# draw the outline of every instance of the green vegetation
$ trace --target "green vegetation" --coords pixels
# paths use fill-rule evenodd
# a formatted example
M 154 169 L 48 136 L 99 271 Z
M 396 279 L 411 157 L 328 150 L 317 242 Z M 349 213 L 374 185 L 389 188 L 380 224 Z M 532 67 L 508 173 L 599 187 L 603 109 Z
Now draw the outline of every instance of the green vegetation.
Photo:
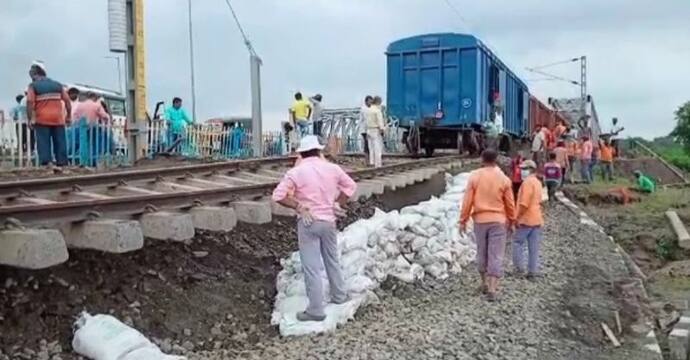
M 677 109 L 675 113 L 676 127 L 668 136 L 656 138 L 650 141 L 640 138 L 633 138 L 628 140 L 636 140 L 644 144 L 649 147 L 670 163 L 686 172 L 690 172 L 690 100 Z M 631 141 L 627 141 L 625 145 L 626 149 L 631 150 L 635 153 L 640 153 L 639 149 L 635 149 Z
M 682 145 L 685 150 L 687 154 L 690 154 L 690 100 L 684 104 L 675 112 L 675 116 L 677 123 L 675 128 L 670 135 L 673 137 L 676 142 Z

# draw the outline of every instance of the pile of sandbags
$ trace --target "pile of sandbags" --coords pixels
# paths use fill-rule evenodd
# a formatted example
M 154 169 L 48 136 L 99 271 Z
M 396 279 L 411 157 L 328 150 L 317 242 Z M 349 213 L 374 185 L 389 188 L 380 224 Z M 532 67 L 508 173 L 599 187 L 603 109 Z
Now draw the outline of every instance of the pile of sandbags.
M 143 334 L 121 322 L 113 316 L 101 314 L 93 316 L 85 312 L 80 315 L 74 326 L 75 330 L 72 345 L 75 352 L 90 359 L 99 360 L 186 360 L 186 357 L 169 355 L 165 354 L 154 344 L 146 338 Z
M 390 275 L 406 282 L 420 280 L 427 274 L 437 279 L 445 279 L 451 274 L 457 274 L 473 259 L 475 252 L 474 242 L 468 234 L 460 234 L 457 227 L 460 206 L 469 174 L 463 173 L 454 177 L 447 175 L 446 191 L 442 196 L 396 211 L 386 213 L 377 209 L 373 217 L 357 221 L 338 234 L 338 246 L 343 274 L 351 301 L 341 305 L 328 304 L 326 308 L 327 319 L 322 322 L 298 322 L 294 314 L 305 309 L 308 303 L 299 254 L 295 252 L 288 258 L 281 261 L 282 269 L 277 278 L 277 294 L 271 324 L 278 325 L 282 336 L 298 335 L 335 330 L 338 324 L 344 323 L 353 317 L 358 307 L 367 302 L 376 299 L 373 290 Z M 324 298 L 329 299 L 328 279 L 322 268 L 322 278 L 324 282 Z

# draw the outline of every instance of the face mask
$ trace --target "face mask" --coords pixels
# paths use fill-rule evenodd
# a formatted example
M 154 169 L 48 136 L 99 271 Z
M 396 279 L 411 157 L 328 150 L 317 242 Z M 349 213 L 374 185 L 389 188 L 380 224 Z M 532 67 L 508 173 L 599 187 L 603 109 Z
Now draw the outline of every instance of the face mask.
M 524 180 L 531 175 L 531 171 L 526 169 L 522 169 L 521 172 L 521 178 Z

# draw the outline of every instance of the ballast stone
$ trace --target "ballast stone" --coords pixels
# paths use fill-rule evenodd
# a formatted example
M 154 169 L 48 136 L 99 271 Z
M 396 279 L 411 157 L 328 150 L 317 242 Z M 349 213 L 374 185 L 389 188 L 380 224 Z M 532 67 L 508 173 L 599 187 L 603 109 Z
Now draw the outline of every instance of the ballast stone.
M 144 237 L 140 222 L 129 220 L 103 219 L 105 220 L 92 220 L 81 223 L 68 226 L 63 233 L 68 247 L 97 250 L 112 253 L 124 253 L 141 249 L 144 245 Z
M 190 209 L 190 214 L 192 217 L 194 228 L 209 231 L 230 231 L 237 225 L 237 217 L 234 209 L 227 207 L 221 207 L 201 206 Z
M 266 201 L 239 201 L 232 204 L 239 221 L 252 224 L 264 224 L 272 221 L 272 210 L 270 202 Z
M 68 260 L 68 255 L 67 247 L 63 236 L 58 230 L 50 229 L 18 229 L 0 231 L 0 243 L 2 247 L 2 251 L 0 251 L 0 264 L 29 269 L 41 269 L 60 264 Z
M 186 241 L 192 239 L 195 233 L 192 216 L 188 214 L 164 212 L 157 212 L 155 213 L 149 213 L 145 214 L 141 217 L 140 221 L 144 236 L 155 240 Z

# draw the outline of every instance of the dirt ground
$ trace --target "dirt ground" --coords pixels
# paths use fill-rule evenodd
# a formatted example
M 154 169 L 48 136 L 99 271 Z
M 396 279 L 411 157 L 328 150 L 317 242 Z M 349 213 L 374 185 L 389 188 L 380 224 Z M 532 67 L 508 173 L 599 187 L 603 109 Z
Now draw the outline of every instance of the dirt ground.
M 68 263 L 41 271 L 27 271 L 0 266 L 0 351 L 10 355 L 20 353 L 26 348 L 36 349 L 41 340 L 51 341 L 58 340 L 64 351 L 63 359 L 74 358 L 71 351 L 72 325 L 80 311 L 111 314 L 141 331 L 166 347 L 180 345 L 197 349 L 212 349 L 220 345 L 240 349 L 277 334 L 269 322 L 275 290 L 275 278 L 280 268 L 279 260 L 296 249 L 295 219 L 277 217 L 272 223 L 258 226 L 240 223 L 236 229 L 227 233 L 200 232 L 189 244 L 147 240 L 144 249 L 128 254 L 116 255 L 90 251 L 71 251 Z M 361 217 L 372 216 L 374 207 L 383 205 L 374 199 L 353 205 L 341 228 Z
M 634 159 L 621 159 L 616 161 L 615 168 L 618 175 L 629 179 L 633 177 L 633 173 L 635 170 L 639 170 L 655 179 L 658 185 L 676 184 L 684 181 L 680 177 L 658 160 L 654 158 L 636 158 Z
M 566 187 L 565 191 L 569 197 L 582 205 L 585 211 L 611 235 L 625 250 L 648 277 L 646 287 L 655 312 L 662 315 L 661 310 L 668 311 L 668 304 L 676 305 L 690 299 L 690 252 L 679 247 L 676 236 L 664 213 L 670 209 L 675 210 L 685 225 L 690 228 L 690 188 L 669 188 L 661 186 L 654 194 L 634 194 L 639 200 L 625 205 L 607 200 L 607 196 L 601 196 L 612 189 L 633 185 L 619 178 L 614 184 L 598 182 L 588 186 L 580 185 Z M 647 170 L 658 167 L 652 164 Z M 659 172 L 652 172 L 658 178 Z

